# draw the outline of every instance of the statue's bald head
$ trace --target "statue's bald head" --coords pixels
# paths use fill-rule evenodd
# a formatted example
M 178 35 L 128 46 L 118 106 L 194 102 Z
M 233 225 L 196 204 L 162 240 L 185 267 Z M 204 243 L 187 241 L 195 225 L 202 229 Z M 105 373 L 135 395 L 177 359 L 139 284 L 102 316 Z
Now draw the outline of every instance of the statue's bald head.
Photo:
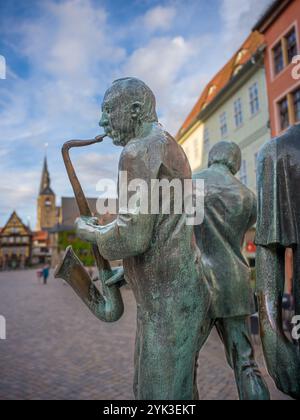
M 239 171 L 241 167 L 241 159 L 242 159 L 240 147 L 235 143 L 226 141 L 222 141 L 218 143 L 210 150 L 208 166 L 210 167 L 214 164 L 221 164 L 226 166 L 229 168 L 233 175 L 236 175 Z
M 124 146 L 132 139 L 140 136 L 147 124 L 157 123 L 156 104 L 155 96 L 149 87 L 145 83 L 138 79 L 134 78 L 123 78 L 115 81 L 105 94 L 102 106 L 102 117 L 99 125 L 104 128 L 106 134 L 113 139 L 114 144 Z
M 139 117 L 142 122 L 157 122 L 158 120 L 156 109 L 156 100 L 154 94 L 150 88 L 142 81 L 136 78 L 130 77 L 119 79 L 114 81 L 110 89 L 107 91 L 105 96 L 117 95 L 119 97 L 123 104 L 127 104 L 132 105 L 136 104 L 136 107 L 139 108 Z

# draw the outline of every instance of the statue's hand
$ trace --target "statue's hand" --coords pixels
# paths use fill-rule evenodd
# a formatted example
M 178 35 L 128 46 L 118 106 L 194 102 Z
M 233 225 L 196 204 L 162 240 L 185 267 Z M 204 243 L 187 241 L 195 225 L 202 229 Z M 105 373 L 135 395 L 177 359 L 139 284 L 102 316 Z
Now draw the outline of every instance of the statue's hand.
M 76 233 L 77 237 L 83 240 L 88 242 L 95 243 L 95 227 L 97 226 L 96 222 L 97 224 L 99 220 L 93 217 L 81 217 L 76 219 L 75 224 Z
M 279 389 L 286 394 L 291 396 L 296 399 L 300 399 L 300 361 L 297 346 L 288 341 L 283 335 L 277 335 L 276 340 L 269 340 L 273 344 L 271 349 L 267 354 L 267 361 L 269 372 L 275 381 L 278 388 Z
M 123 267 L 118 267 L 120 268 L 115 268 L 111 271 L 113 271 L 113 273 L 112 277 L 111 277 L 105 281 L 105 285 L 109 287 L 116 285 L 119 287 L 125 286 L 126 282 L 124 275 L 124 271 Z

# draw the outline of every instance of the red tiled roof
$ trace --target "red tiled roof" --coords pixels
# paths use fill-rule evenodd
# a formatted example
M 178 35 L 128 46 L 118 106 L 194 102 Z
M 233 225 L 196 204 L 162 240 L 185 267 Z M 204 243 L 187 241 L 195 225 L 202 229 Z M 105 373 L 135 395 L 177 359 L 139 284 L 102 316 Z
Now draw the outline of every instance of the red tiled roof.
M 37 231 L 39 232 L 34 232 L 33 240 L 35 241 L 46 242 L 48 239 L 48 232 L 42 231 Z
M 186 132 L 195 121 L 200 112 L 211 102 L 230 81 L 235 74 L 235 72 L 240 66 L 244 66 L 264 43 L 264 36 L 256 31 L 251 33 L 241 47 L 230 60 L 214 77 L 208 84 L 203 91 L 199 99 L 189 115 L 188 116 L 183 124 L 176 137 L 178 139 Z

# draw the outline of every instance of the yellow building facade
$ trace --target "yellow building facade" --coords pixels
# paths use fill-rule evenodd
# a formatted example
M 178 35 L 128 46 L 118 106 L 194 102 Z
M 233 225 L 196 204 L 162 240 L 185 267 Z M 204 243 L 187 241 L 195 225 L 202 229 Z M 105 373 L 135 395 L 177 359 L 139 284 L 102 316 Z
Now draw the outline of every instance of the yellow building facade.
M 29 265 L 30 263 L 32 247 L 32 234 L 28 226 L 24 224 L 16 212 L 13 212 L 6 224 L 0 233 L 0 269 L 8 269 L 23 268 Z
M 177 140 L 182 146 L 190 162 L 193 172 L 207 168 L 209 150 L 218 142 L 222 140 L 234 141 L 239 145 L 242 151 L 242 168 L 238 175 L 243 183 L 255 192 L 256 188 L 256 160 L 257 154 L 262 145 L 270 139 L 268 102 L 265 73 L 263 58 L 264 50 L 262 37 L 255 32 L 248 38 L 243 46 L 206 87 L 196 105 L 186 120 L 177 136 Z

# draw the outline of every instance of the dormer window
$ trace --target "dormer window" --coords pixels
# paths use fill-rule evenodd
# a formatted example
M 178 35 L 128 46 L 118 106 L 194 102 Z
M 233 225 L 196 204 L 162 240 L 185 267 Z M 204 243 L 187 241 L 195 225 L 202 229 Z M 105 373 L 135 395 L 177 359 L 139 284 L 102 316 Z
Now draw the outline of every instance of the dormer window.
M 216 87 L 217 86 L 213 85 L 209 88 L 208 95 L 209 96 L 210 96 L 216 91 Z
M 240 51 L 237 56 L 235 63 L 236 65 L 240 63 L 240 62 L 243 58 L 246 55 L 247 51 L 248 50 L 244 49 Z

